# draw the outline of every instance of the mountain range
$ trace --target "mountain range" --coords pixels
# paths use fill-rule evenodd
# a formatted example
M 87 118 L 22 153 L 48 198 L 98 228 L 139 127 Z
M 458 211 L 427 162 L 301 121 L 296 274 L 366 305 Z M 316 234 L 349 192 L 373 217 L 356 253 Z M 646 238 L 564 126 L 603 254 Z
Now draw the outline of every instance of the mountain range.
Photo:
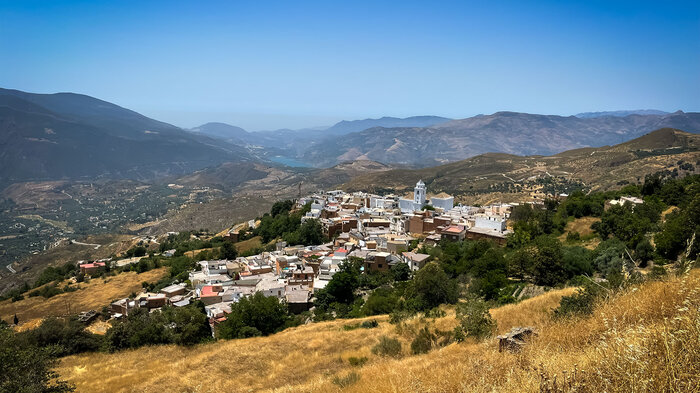
M 254 159 L 247 149 L 240 145 L 226 144 L 207 136 L 197 135 L 166 123 L 151 119 L 135 112 L 110 103 L 84 95 L 70 93 L 36 94 L 0 88 L 0 187 L 16 182 L 32 180 L 45 180 L 91 178 L 101 177 L 146 179 L 175 174 L 187 173 L 197 169 L 229 161 L 245 161 Z
M 606 190 L 630 183 L 641 183 L 646 175 L 664 171 L 694 173 L 700 172 L 700 135 L 671 128 L 663 128 L 626 142 L 610 146 L 581 148 L 562 152 L 551 156 L 523 156 L 501 153 L 488 153 L 443 165 L 418 169 L 395 169 L 361 174 L 339 187 L 347 191 L 375 191 L 403 193 L 410 191 L 417 180 L 422 179 L 433 193 L 446 192 L 457 196 L 466 203 L 490 203 L 496 201 L 515 201 L 528 200 L 534 193 L 562 191 L 567 189 L 584 187 L 596 190 Z
M 310 145 L 302 154 L 302 160 L 318 166 L 327 166 L 342 162 L 360 159 L 377 161 L 387 164 L 396 164 L 421 167 L 443 164 L 490 152 L 498 152 L 519 155 L 549 155 L 571 149 L 618 144 L 660 128 L 669 127 L 695 133 L 700 132 L 700 113 L 686 113 L 679 111 L 668 114 L 658 114 L 618 116 L 604 116 L 587 118 L 507 112 L 498 112 L 491 115 L 483 115 L 441 123 L 430 127 L 412 127 L 390 128 L 377 127 L 324 140 L 322 147 L 318 144 Z
M 210 123 L 188 130 L 155 120 L 114 104 L 88 96 L 73 93 L 37 94 L 0 88 L 0 189 L 15 182 L 64 179 L 125 178 L 143 180 L 176 177 L 225 163 L 230 171 L 238 171 L 223 180 L 232 186 L 246 181 L 266 178 L 265 165 L 279 167 L 286 158 L 306 163 L 309 167 L 326 168 L 352 161 L 371 161 L 394 167 L 426 167 L 458 161 L 485 153 L 496 152 L 517 155 L 550 155 L 570 149 L 618 144 L 660 128 L 669 127 L 693 133 L 700 132 L 700 113 L 666 112 L 650 110 L 591 113 L 574 116 L 560 116 L 505 112 L 453 120 L 438 116 L 390 117 L 340 122 L 332 126 L 305 129 L 252 132 L 224 123 Z
M 625 117 L 625 116 L 637 114 L 638 115 L 664 115 L 669 113 L 667 112 L 658 110 L 650 109 L 644 109 L 642 110 L 627 110 L 611 111 L 589 112 L 585 112 L 577 114 L 576 113 L 576 117 L 585 118 L 590 118 L 610 116 Z

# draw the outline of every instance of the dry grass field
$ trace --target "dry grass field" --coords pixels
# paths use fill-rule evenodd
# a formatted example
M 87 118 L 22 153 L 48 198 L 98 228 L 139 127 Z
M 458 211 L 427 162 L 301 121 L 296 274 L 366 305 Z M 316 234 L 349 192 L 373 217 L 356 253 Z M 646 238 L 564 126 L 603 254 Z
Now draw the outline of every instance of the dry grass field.
M 400 329 L 388 323 L 386 316 L 376 318 L 380 323 L 378 328 L 345 331 L 342 326 L 358 321 L 336 321 L 300 326 L 269 337 L 220 342 L 187 348 L 172 346 L 152 347 L 112 354 L 84 354 L 63 359 L 58 370 L 61 376 L 76 384 L 78 392 L 455 392 L 699 392 L 700 386 L 700 271 L 696 270 L 686 277 L 647 283 L 618 294 L 599 306 L 591 317 L 554 322 L 549 315 L 563 294 L 572 293 L 572 289 L 548 292 L 541 296 L 492 310 L 500 334 L 515 326 L 536 326 L 540 335 L 519 354 L 499 353 L 495 340 L 452 344 L 423 355 L 409 355 L 410 341 L 419 327 L 428 324 L 444 331 L 456 325 L 453 312 L 440 319 L 413 319 Z M 370 351 L 381 334 L 399 338 L 403 345 L 403 356 L 398 359 L 377 357 Z M 367 363 L 360 367 L 349 365 L 349 357 L 368 357 Z
M 565 230 L 566 233 L 578 232 L 582 237 L 588 236 L 594 233 L 592 229 L 591 230 L 591 225 L 596 222 L 600 221 L 600 218 L 594 217 L 581 217 L 567 223 Z
M 126 272 L 104 279 L 96 278 L 86 282 L 76 284 L 80 289 L 76 291 L 64 293 L 46 299 L 40 296 L 28 297 L 25 293 L 25 299 L 15 302 L 8 300 L 0 302 L 0 318 L 9 322 L 16 313 L 20 321 L 20 328 L 26 328 L 35 325 L 43 318 L 50 316 L 60 316 L 74 314 L 92 309 L 98 310 L 107 305 L 114 299 L 128 296 L 132 292 L 137 292 L 141 290 L 141 283 L 145 281 L 151 282 L 159 280 L 167 273 L 167 268 L 163 267 L 139 274 L 132 272 Z M 58 285 L 61 289 L 67 282 Z
M 262 237 L 256 235 L 255 237 L 239 242 L 235 244 L 237 250 L 239 254 L 262 246 Z
M 549 315 L 562 296 L 574 290 L 570 289 L 549 292 L 538 297 L 492 310 L 493 317 L 497 320 L 499 333 L 507 331 L 513 326 L 536 326 L 541 334 L 519 354 L 499 353 L 495 340 L 452 344 L 423 355 L 410 355 L 409 344 L 419 327 L 427 324 L 443 330 L 455 326 L 454 312 L 437 320 L 415 318 L 399 329 L 388 323 L 386 316 L 376 318 L 380 323 L 378 328 L 345 331 L 342 326 L 358 321 L 335 321 L 302 326 L 268 337 L 221 342 L 186 348 L 171 346 L 150 347 L 114 354 L 84 354 L 63 359 L 58 370 L 62 377 L 76 384 L 78 392 L 458 392 L 700 392 L 700 310 L 700 272 L 694 271 L 690 276 L 649 283 L 617 295 L 602 304 L 591 317 L 564 321 L 553 321 Z M 403 345 L 403 356 L 398 359 L 377 357 L 370 351 L 381 334 L 399 338 Z M 368 357 L 368 362 L 360 367 L 349 365 L 349 357 Z

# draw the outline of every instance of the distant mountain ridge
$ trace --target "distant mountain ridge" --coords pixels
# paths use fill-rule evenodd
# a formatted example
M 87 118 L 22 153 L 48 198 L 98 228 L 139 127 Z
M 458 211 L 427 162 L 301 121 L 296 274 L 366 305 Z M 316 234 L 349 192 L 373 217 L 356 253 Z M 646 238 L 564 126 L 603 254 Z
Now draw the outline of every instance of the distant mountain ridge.
M 342 137 L 324 141 L 323 147 L 312 145 L 303 153 L 303 160 L 319 166 L 329 166 L 343 161 L 362 160 L 371 160 L 384 163 L 425 167 L 461 160 L 488 152 L 499 152 L 518 155 L 551 155 L 567 150 L 592 146 L 614 145 L 632 139 L 659 128 L 670 127 L 694 133 L 700 132 L 700 113 L 678 112 L 662 115 L 631 115 L 623 117 L 609 116 L 586 118 L 507 112 L 498 112 L 491 115 L 483 115 L 441 123 L 431 127 L 375 128 L 343 135 Z
M 218 138 L 222 138 L 226 140 L 247 143 L 255 139 L 249 132 L 242 128 L 225 123 L 217 122 L 210 122 L 190 130 L 190 131 Z
M 645 109 L 643 110 L 626 110 L 612 111 L 590 112 L 585 112 L 576 114 L 575 116 L 581 118 L 592 118 L 610 116 L 619 117 L 623 117 L 631 115 L 665 115 L 669 113 L 664 111 L 651 109 Z
M 355 120 L 349 121 L 345 120 L 337 123 L 325 131 L 329 134 L 342 135 L 365 130 L 376 127 L 394 128 L 399 127 L 429 127 L 452 120 L 452 119 L 436 116 L 413 116 L 408 118 L 385 117 L 377 119 L 371 119 Z
M 254 159 L 245 148 L 229 144 L 225 144 L 205 136 L 198 136 L 169 124 L 148 118 L 138 113 L 90 96 L 70 93 L 38 94 L 0 88 L 0 188 L 21 181 L 91 178 L 99 177 L 145 179 L 190 172 L 194 170 L 228 161 L 245 161 Z
M 539 184 L 579 184 L 595 189 L 604 190 L 618 187 L 623 184 L 643 182 L 645 175 L 661 171 L 699 173 L 700 135 L 671 128 L 662 128 L 626 142 L 611 146 L 583 148 L 565 151 L 552 156 L 523 156 L 500 153 L 488 153 L 444 165 L 417 169 L 396 169 L 359 175 L 340 187 L 347 191 L 370 191 L 376 189 L 400 193 L 409 191 L 418 179 L 422 179 L 433 193 L 445 192 L 461 197 L 469 203 L 489 203 L 497 201 L 525 201 L 523 188 L 532 183 L 537 183 L 537 178 L 548 180 Z

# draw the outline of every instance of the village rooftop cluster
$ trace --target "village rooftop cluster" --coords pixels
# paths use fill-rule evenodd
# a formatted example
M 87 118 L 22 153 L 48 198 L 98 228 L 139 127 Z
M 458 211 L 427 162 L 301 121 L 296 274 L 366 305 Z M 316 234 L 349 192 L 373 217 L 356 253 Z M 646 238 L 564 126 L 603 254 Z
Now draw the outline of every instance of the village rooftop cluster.
M 424 245 L 433 246 L 442 240 L 451 241 L 486 239 L 504 244 L 510 232 L 505 225 L 515 204 L 497 204 L 485 206 L 454 206 L 452 196 L 442 194 L 428 198 L 425 184 L 420 180 L 414 188 L 413 199 L 390 195 L 379 196 L 362 192 L 347 193 L 339 190 L 320 192 L 297 200 L 296 209 L 309 205 L 310 209 L 300 220 L 316 219 L 321 223 L 325 236 L 333 241 L 324 244 L 307 246 L 289 245 L 282 241 L 275 243 L 275 250 L 232 260 L 206 260 L 198 262 L 198 268 L 189 272 L 188 282 L 172 284 L 155 293 L 143 292 L 132 298 L 123 298 L 111 304 L 110 313 L 113 318 L 121 318 L 137 307 L 155 311 L 166 305 L 184 307 L 198 300 L 203 303 L 214 336 L 218 324 L 225 321 L 233 303 L 258 292 L 285 302 L 292 313 L 299 313 L 310 310 L 313 306 L 314 291 L 326 287 L 343 262 L 351 258 L 362 263 L 361 272 L 387 272 L 400 263 L 404 263 L 413 271 L 419 270 L 431 259 L 430 255 L 413 251 Z M 138 262 L 141 257 L 113 261 L 105 260 L 79 264 L 81 273 L 90 276 L 99 275 L 105 268 L 107 263 L 119 267 Z M 233 242 L 238 242 L 241 227 L 255 228 L 256 220 L 251 220 L 228 231 L 226 237 Z M 644 202 L 640 199 L 629 196 L 606 202 L 606 207 L 628 203 L 636 205 Z M 163 252 L 163 256 L 173 256 L 175 249 Z
M 302 312 L 311 309 L 314 291 L 325 287 L 344 261 L 352 257 L 357 261 L 362 261 L 361 271 L 388 271 L 397 264 L 406 263 L 413 272 L 424 266 L 430 260 L 430 255 L 411 251 L 422 245 L 435 245 L 443 239 L 450 241 L 487 238 L 503 244 L 509 231 L 505 227 L 513 204 L 499 204 L 481 207 L 454 205 L 452 196 L 441 194 L 428 198 L 426 185 L 421 180 L 415 186 L 413 199 L 390 195 L 381 196 L 361 192 L 347 193 L 339 190 L 317 193 L 297 200 L 297 209 L 310 204 L 310 210 L 301 220 L 317 219 L 322 225 L 324 233 L 331 241 L 325 244 L 306 246 L 288 245 L 284 242 L 277 242 L 275 251 L 229 260 L 208 260 L 199 262 L 198 269 L 189 273 L 189 283 L 177 283 L 164 288 L 158 293 L 142 293 L 132 299 L 126 298 L 112 303 L 110 310 L 113 317 L 120 318 L 135 308 L 157 309 L 167 304 L 177 307 L 185 306 L 196 300 L 203 302 L 214 333 L 216 325 L 224 321 L 231 310 L 231 304 L 257 292 L 285 301 L 292 312 Z M 226 234 L 232 242 L 238 241 L 240 225 Z M 102 267 L 92 264 L 84 266 L 87 274 Z M 246 225 L 253 228 L 256 221 L 250 221 Z M 163 254 L 171 255 L 174 250 Z

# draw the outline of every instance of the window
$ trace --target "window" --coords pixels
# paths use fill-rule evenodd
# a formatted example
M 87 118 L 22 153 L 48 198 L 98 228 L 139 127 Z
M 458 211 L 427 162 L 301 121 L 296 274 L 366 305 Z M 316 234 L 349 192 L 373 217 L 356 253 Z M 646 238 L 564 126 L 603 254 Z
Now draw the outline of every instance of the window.
M 378 268 L 382 268 L 384 266 L 382 264 L 378 264 Z

